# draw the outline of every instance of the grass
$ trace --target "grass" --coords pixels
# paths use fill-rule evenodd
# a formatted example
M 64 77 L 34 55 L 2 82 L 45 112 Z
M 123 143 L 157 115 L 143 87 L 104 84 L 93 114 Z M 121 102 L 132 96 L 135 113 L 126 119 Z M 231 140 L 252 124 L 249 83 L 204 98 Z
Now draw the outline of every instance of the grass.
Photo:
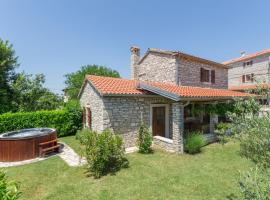
M 82 153 L 83 149 L 79 142 L 77 142 L 79 141 L 75 139 L 75 136 L 70 136 L 66 137 L 62 137 L 57 139 L 61 142 L 63 142 L 73 148 L 73 150 L 77 152 L 80 155 L 84 154 L 83 153 L 83 151 Z
M 51 200 L 66 199 L 64 200 L 115 199 L 128 199 L 132 200 L 143 199 L 191 199 L 195 200 L 208 199 L 227 199 L 230 197 L 239 195 L 239 190 L 237 184 L 238 170 L 244 170 L 250 167 L 249 162 L 239 157 L 238 153 L 239 145 L 234 143 L 230 143 L 223 146 L 218 144 L 214 144 L 204 147 L 202 153 L 195 155 L 179 155 L 171 154 L 160 151 L 155 151 L 154 154 L 146 155 L 142 155 L 137 153 L 129 154 L 130 167 L 127 169 L 123 169 L 114 175 L 109 175 L 96 180 L 86 176 L 84 167 L 69 167 L 58 157 L 53 157 L 44 161 L 27 165 L 8 169 L 8 176 L 12 179 L 21 182 L 21 189 L 23 193 L 22 200 L 38 200 L 42 199 Z M 80 149 L 77 141 L 73 137 L 60 138 L 76 150 Z

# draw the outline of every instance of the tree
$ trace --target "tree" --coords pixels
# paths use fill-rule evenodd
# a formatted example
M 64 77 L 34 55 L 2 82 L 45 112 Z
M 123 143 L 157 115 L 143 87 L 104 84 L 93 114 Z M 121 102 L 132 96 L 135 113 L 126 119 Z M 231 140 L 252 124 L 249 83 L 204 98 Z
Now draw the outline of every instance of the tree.
M 28 75 L 23 72 L 23 73 L 18 74 L 16 80 L 13 82 L 12 86 L 14 94 L 14 97 L 12 101 L 13 109 L 13 111 L 28 111 L 47 110 L 51 110 L 59 108 L 62 104 L 62 97 L 59 96 L 55 94 L 48 89 L 44 87 L 45 80 L 45 76 L 42 74 L 38 74 L 34 76 L 32 75 Z
M 78 96 L 79 92 L 84 80 L 86 74 L 87 75 L 94 75 L 110 77 L 114 77 L 119 78 L 120 76 L 118 72 L 109 68 L 103 66 L 93 65 L 85 65 L 87 66 L 82 66 L 81 69 L 76 72 L 67 74 L 65 75 L 66 79 L 65 84 L 67 85 L 66 90 L 66 94 L 72 99 L 76 99 Z
M 13 94 L 11 86 L 11 84 L 15 77 L 15 68 L 19 65 L 17 61 L 17 57 L 15 55 L 15 51 L 13 50 L 13 46 L 7 41 L 2 41 L 4 40 L 0 39 L 0 106 L 0 114 L 9 111 L 11 108 L 11 101 Z
M 270 198 L 270 154 L 270 113 L 260 114 L 260 109 L 261 107 L 258 101 L 254 98 L 250 98 L 245 100 L 241 99 L 236 100 L 233 111 L 235 112 L 229 114 L 229 116 L 232 120 L 232 129 L 235 137 L 239 139 L 240 143 L 240 154 L 244 157 L 250 160 L 255 163 L 255 168 L 249 171 L 245 172 L 241 172 L 241 175 L 239 179 L 239 184 L 243 199 L 250 200 L 269 200 Z M 269 102 L 269 98 L 265 99 Z M 269 94 L 269 90 L 267 93 Z

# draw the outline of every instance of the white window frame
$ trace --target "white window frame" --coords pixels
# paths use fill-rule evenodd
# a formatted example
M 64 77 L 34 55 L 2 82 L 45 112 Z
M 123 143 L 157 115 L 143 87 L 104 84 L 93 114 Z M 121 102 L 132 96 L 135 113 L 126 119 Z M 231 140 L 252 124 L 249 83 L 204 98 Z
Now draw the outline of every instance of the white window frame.
M 244 74 L 245 78 L 245 82 L 241 82 L 244 83 L 253 83 L 254 82 L 254 78 L 255 74 L 253 73 L 248 73 L 249 74 Z M 250 80 L 248 82 L 247 80 L 247 76 L 250 76 Z M 252 79 L 252 74 L 253 74 L 253 82 Z

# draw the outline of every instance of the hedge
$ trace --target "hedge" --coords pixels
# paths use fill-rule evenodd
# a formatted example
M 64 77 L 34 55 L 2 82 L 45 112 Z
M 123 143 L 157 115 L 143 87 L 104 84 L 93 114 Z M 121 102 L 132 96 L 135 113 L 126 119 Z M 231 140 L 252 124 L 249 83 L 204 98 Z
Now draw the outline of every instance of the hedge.
M 44 127 L 53 128 L 57 130 L 58 136 L 65 136 L 75 134 L 78 129 L 81 129 L 82 124 L 81 119 L 81 111 L 74 108 L 59 110 L 47 111 L 25 112 L 11 113 L 7 113 L 0 115 L 0 134 L 5 132 L 23 129 L 30 128 L 37 128 Z

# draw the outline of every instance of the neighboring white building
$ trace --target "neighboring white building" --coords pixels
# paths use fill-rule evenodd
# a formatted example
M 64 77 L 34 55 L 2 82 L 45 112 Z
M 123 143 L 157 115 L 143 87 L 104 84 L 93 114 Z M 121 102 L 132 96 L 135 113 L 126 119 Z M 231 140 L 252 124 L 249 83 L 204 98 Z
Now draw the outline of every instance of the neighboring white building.
M 229 89 L 236 90 L 246 90 L 254 88 L 257 82 L 262 83 L 267 83 L 267 85 L 270 81 L 270 66 L 269 62 L 270 58 L 270 49 L 265 49 L 265 50 L 255 53 L 246 55 L 243 51 L 241 57 L 233 59 L 229 61 L 224 62 L 222 63 L 230 67 L 228 73 L 228 83 Z

